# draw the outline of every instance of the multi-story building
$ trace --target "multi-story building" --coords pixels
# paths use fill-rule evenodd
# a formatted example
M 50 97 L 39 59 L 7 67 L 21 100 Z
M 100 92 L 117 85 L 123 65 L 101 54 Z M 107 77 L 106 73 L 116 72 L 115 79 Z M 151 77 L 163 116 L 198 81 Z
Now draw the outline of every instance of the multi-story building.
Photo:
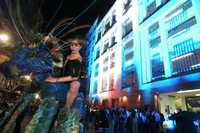
M 140 69 L 141 75 L 140 80 L 140 88 L 143 92 L 143 104 L 150 104 L 154 103 L 157 108 L 160 108 L 163 113 L 173 111 L 177 108 L 187 109 L 194 110 L 200 110 L 200 72 L 199 74 L 200 66 L 200 1 L 198 0 L 139 0 L 139 18 L 140 40 Z
M 134 49 L 135 45 L 133 40 L 136 33 L 137 17 L 137 5 L 134 1 L 130 0 L 125 1 L 117 0 L 110 9 L 104 17 L 100 20 L 95 28 L 93 27 L 88 34 L 88 38 L 92 38 L 96 41 L 94 42 L 89 41 L 88 48 L 92 50 L 90 50 L 89 65 L 89 70 L 90 88 L 89 97 L 100 104 L 108 105 L 112 107 L 118 106 L 132 106 L 133 104 L 137 106 L 137 99 L 136 78 L 134 60 Z
M 96 31 L 96 41 L 94 44 L 94 60 L 92 60 L 90 83 L 90 98 L 99 99 L 99 102 L 108 101 L 109 105 L 119 104 L 120 105 L 134 106 L 145 105 L 152 105 L 161 110 L 162 113 L 168 113 L 178 108 L 190 110 L 200 110 L 200 72 L 199 74 L 200 66 L 200 0 L 183 0 L 179 1 L 175 0 L 117 0 L 110 10 L 101 21 L 97 24 Z

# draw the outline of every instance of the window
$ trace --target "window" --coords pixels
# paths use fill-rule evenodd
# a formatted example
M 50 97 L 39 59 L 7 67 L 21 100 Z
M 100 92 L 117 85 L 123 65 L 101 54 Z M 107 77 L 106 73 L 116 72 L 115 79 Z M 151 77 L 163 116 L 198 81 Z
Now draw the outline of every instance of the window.
M 133 46 L 133 40 L 132 39 L 130 40 L 129 41 L 125 43 L 124 48 L 124 56 L 125 62 L 132 60 L 133 60 L 134 55 Z
M 111 38 L 111 43 L 110 47 L 114 46 L 117 42 L 116 43 L 116 38 L 114 34 Z
M 102 80 L 102 92 L 108 91 L 107 90 L 108 85 L 107 78 L 108 77 L 103 77 Z
M 105 28 L 103 34 L 104 34 L 110 29 L 111 25 L 110 24 L 110 20 L 107 20 L 105 26 Z
M 122 27 L 122 38 L 123 38 L 129 34 L 133 29 L 132 28 L 132 21 L 127 21 L 129 22 L 125 22 Z
M 108 69 L 108 57 L 104 59 L 103 64 L 103 72 L 106 72 Z
M 153 54 L 151 61 L 152 76 L 152 80 L 153 80 L 163 77 L 164 73 L 164 67 L 163 62 L 160 57 L 160 54 L 158 53 L 154 55 Z
M 158 37 L 149 41 L 150 47 L 153 48 L 157 47 L 160 42 L 161 44 L 161 37 L 159 35 Z
M 103 62 L 103 64 L 107 64 L 108 62 L 108 57 L 106 57 Z
M 132 49 L 133 49 L 133 40 L 131 40 L 127 42 L 124 47 L 125 51 Z
M 97 90 L 98 84 L 96 80 L 95 80 L 93 85 L 93 89 L 92 93 L 95 94 L 97 94 Z
M 161 3 L 164 4 L 168 2 L 169 1 L 171 0 L 161 0 Z
M 114 75 L 112 74 L 110 75 L 109 86 L 109 90 L 113 90 L 114 88 Z
M 146 15 L 147 17 L 153 14 L 153 13 L 156 9 L 156 1 L 153 1 L 152 3 L 148 5 L 146 11 Z
M 172 29 L 168 31 L 168 37 L 170 37 L 174 35 L 175 34 L 176 34 L 181 31 L 185 29 L 189 28 L 197 23 L 195 16 L 193 16 L 193 17 L 184 22 Z
M 184 72 L 188 72 L 197 69 L 199 69 L 200 63 L 200 51 L 199 47 L 197 50 L 195 46 L 200 43 L 194 42 L 193 43 L 193 39 L 189 39 L 182 42 L 175 45 L 174 44 L 173 50 L 174 50 L 171 54 L 171 58 L 173 70 L 173 74 L 178 74 Z
M 101 38 L 101 31 L 99 31 L 97 37 L 97 43 Z
M 134 52 L 132 51 L 128 53 L 126 53 L 125 58 L 126 61 L 128 61 L 132 59 L 133 59 Z
M 124 14 L 128 11 L 131 6 L 131 0 L 123 0 L 123 14 Z
M 157 22 L 153 24 L 148 28 L 148 32 L 151 33 L 152 33 L 159 28 L 159 23 Z
M 184 11 L 185 11 L 192 7 L 192 4 L 191 0 L 188 0 L 181 5 L 166 15 L 166 17 L 169 17 L 177 13 L 177 12 Z
M 97 48 L 96 53 L 96 55 L 95 60 L 99 58 L 100 54 L 100 52 L 99 48 Z
M 136 81 L 134 71 L 132 70 L 126 70 L 124 74 L 124 78 L 122 80 L 122 88 L 130 87 L 134 85 Z
M 110 57 L 110 68 L 114 68 L 115 64 L 115 53 L 112 53 Z
M 104 45 L 102 53 L 103 54 L 108 50 L 109 46 L 109 42 L 107 41 Z
M 149 40 L 149 44 L 151 48 L 154 48 L 158 46 L 158 45 L 161 41 L 161 39 L 159 31 L 159 23 L 157 22 L 155 23 L 148 28 L 149 36 L 148 34 Z
M 112 14 L 112 19 L 111 23 L 113 23 L 111 25 L 113 26 L 116 22 L 116 15 L 114 11 Z
M 99 64 L 96 64 L 95 68 L 95 72 L 94 77 L 97 77 L 99 73 L 98 74 L 99 70 Z
M 189 28 L 197 23 L 196 20 L 195 16 L 191 13 L 190 14 L 188 10 L 192 7 L 192 2 L 189 0 L 185 2 L 174 10 L 172 11 L 167 15 L 166 14 L 166 18 L 170 18 L 170 19 L 166 22 L 166 24 L 168 31 L 168 37 L 170 37 L 184 30 L 185 29 Z M 171 18 L 170 17 L 172 16 L 174 17 Z M 173 15 L 174 15 L 176 16 L 174 16 Z

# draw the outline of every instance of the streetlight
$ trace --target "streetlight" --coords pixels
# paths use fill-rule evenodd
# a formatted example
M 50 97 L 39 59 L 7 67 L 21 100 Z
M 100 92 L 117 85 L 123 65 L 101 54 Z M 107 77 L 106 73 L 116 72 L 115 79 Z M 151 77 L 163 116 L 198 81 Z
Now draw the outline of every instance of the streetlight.
M 8 35 L 3 33 L 4 34 L 0 34 L 0 40 L 3 42 L 7 42 L 9 40 L 9 36 Z

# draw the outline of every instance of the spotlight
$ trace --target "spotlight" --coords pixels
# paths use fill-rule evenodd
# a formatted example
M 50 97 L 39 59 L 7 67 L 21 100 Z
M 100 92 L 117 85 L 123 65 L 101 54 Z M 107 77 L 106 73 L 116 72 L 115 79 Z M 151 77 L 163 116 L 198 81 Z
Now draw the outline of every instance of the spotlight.
M 25 75 L 24 78 L 29 81 L 33 81 L 32 80 L 30 75 Z
M 7 42 L 9 40 L 9 36 L 5 34 L 0 34 L 0 40 L 3 42 Z
M 35 95 L 35 99 L 40 99 L 40 96 L 37 92 Z

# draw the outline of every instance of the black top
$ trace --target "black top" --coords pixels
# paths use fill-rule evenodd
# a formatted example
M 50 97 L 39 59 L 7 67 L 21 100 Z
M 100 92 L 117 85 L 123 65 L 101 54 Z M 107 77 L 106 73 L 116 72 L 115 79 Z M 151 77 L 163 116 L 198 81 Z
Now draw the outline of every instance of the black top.
M 64 76 L 65 76 L 80 77 L 81 73 L 82 64 L 80 60 L 76 59 L 77 60 L 68 60 L 64 67 Z

